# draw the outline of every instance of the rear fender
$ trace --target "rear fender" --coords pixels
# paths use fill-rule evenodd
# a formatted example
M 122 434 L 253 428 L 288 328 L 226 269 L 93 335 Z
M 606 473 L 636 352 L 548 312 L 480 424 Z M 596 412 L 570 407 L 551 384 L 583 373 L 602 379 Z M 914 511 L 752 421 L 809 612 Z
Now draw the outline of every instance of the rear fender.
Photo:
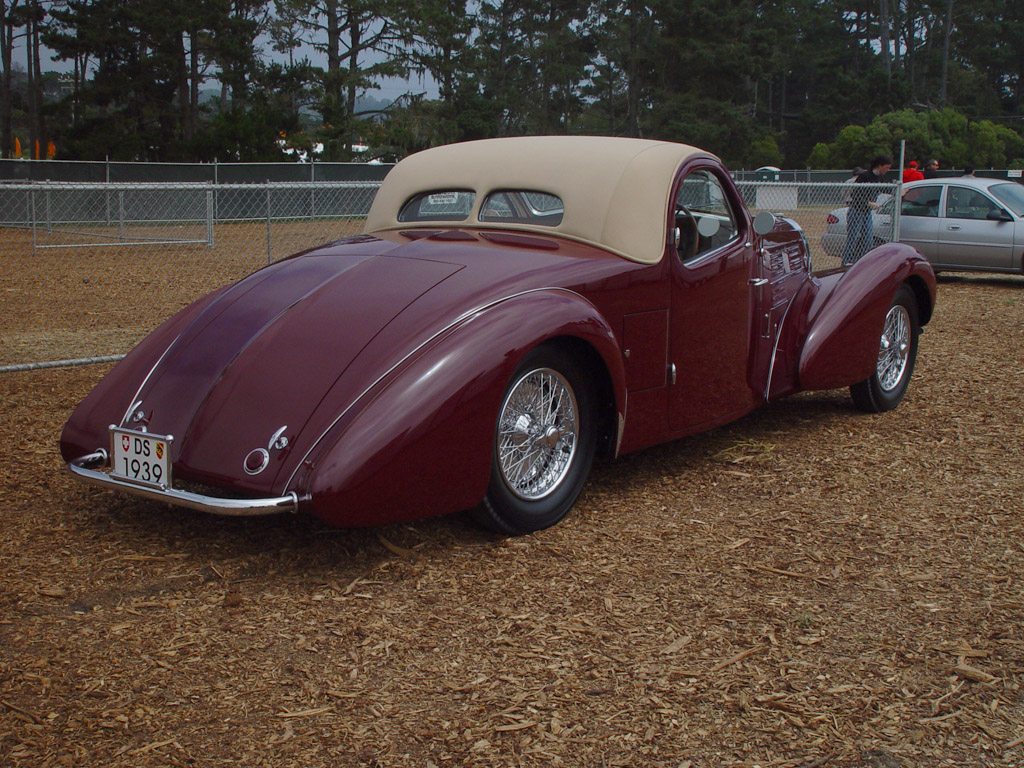
M 935 278 L 931 266 L 911 247 L 897 243 L 889 243 L 872 250 L 846 272 L 830 274 L 819 279 L 816 295 L 808 304 L 804 326 L 807 330 L 799 361 L 800 389 L 811 390 L 842 387 L 867 379 L 875 369 L 885 317 L 897 290 L 904 282 L 913 289 L 918 300 L 920 322 L 923 326 L 930 319 L 935 299 Z
M 228 288 L 224 287 L 201 298 L 167 320 L 149 334 L 119 362 L 113 368 L 96 386 L 76 408 L 63 429 L 61 437 L 61 454 L 67 462 L 100 448 L 106 448 L 109 440 L 107 428 L 112 424 L 120 424 L 133 403 L 134 397 L 166 352 L 184 330 L 222 295 Z
M 616 428 L 622 424 L 625 408 L 625 373 L 614 333 L 594 306 L 573 292 L 547 288 L 506 299 L 460 322 L 381 381 L 343 414 L 307 457 L 290 488 L 303 488 L 312 512 L 333 526 L 364 526 L 437 515 L 472 507 L 482 501 L 490 478 L 493 438 L 501 399 L 517 366 L 530 350 L 549 340 L 585 346 L 603 365 L 618 416 Z

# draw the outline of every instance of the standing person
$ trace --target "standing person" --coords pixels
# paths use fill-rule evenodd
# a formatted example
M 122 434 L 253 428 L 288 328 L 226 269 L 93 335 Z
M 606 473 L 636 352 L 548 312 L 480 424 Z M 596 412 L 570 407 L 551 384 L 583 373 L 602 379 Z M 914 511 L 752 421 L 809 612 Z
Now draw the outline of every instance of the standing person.
M 872 211 L 880 207 L 877 201 L 879 190 L 872 187 L 854 188 L 851 194 L 851 202 L 847 212 L 847 236 L 843 251 L 842 262 L 844 266 L 852 266 L 871 248 L 873 240 L 873 228 Z M 892 160 L 890 156 L 880 155 L 872 160 L 870 169 L 857 177 L 855 183 L 864 185 L 881 183 L 884 177 L 892 168 Z
M 902 182 L 907 183 L 913 181 L 921 180 L 925 178 L 924 174 L 919 169 L 919 163 L 915 160 L 911 160 L 909 163 L 907 168 L 903 170 L 902 177 Z
M 975 169 L 973 165 L 965 165 L 964 170 L 962 175 L 966 177 L 975 177 Z
M 865 169 L 859 166 L 857 166 L 852 169 L 852 176 L 843 183 L 848 184 L 854 184 L 859 176 L 864 173 Z M 844 204 L 848 206 L 850 205 L 852 198 L 852 188 L 846 190 L 843 199 Z
M 938 177 L 939 163 L 938 159 L 931 159 L 927 161 L 924 172 L 924 178 L 929 179 Z

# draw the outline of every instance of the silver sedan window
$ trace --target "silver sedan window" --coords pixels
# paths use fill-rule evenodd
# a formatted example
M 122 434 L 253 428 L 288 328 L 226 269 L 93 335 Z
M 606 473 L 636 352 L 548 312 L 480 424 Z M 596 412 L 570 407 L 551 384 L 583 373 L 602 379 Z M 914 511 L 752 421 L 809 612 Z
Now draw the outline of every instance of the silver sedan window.
M 947 193 L 946 212 L 947 218 L 953 218 L 973 220 L 985 220 L 993 210 L 999 210 L 1000 206 L 989 197 L 978 191 L 970 188 L 950 186 Z
M 1011 182 L 1009 183 L 995 185 L 989 188 L 990 193 L 1017 215 L 1024 216 L 1024 185 Z

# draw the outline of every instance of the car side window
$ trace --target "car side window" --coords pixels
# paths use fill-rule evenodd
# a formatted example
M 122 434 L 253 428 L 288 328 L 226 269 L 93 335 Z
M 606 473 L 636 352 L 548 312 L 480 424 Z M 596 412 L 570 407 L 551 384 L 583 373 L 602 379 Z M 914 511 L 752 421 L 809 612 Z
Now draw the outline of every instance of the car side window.
M 947 194 L 946 217 L 951 218 L 977 220 L 985 220 L 991 211 L 1000 209 L 996 203 L 982 193 L 972 189 L 961 187 L 950 187 Z
M 901 215 L 905 216 L 928 217 L 938 217 L 941 188 L 937 186 L 923 186 L 909 189 L 903 195 L 901 207 Z
M 737 219 L 721 183 L 709 169 L 696 169 L 683 179 L 675 202 L 676 244 L 680 258 L 685 262 L 693 260 L 734 240 L 738 233 Z

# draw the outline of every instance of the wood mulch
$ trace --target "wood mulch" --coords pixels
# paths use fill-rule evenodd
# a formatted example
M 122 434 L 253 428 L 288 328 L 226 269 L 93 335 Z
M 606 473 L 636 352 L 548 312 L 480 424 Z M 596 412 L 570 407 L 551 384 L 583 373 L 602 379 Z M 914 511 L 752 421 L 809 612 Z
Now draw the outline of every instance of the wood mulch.
M 600 465 L 574 512 L 559 527 L 510 540 L 481 532 L 460 516 L 370 530 L 333 530 L 305 517 L 226 520 L 120 497 L 78 484 L 61 467 L 56 443 L 63 420 L 109 366 L 0 374 L 4 537 L 0 541 L 0 764 L 7 766 L 632 766 L 768 768 L 1024 765 L 1024 338 L 1024 278 L 943 277 L 936 316 L 923 337 L 912 389 L 898 411 L 877 417 L 857 414 L 845 392 L 813 393 L 789 399 L 725 428 Z M 2 338 L 60 330 L 29 312 L 8 312 L 0 322 Z M 65 288 L 64 311 L 83 301 L 74 275 L 51 281 Z M 94 326 L 113 335 L 120 325 L 99 318 Z M 188 297 L 170 297 L 158 307 L 169 312 Z

